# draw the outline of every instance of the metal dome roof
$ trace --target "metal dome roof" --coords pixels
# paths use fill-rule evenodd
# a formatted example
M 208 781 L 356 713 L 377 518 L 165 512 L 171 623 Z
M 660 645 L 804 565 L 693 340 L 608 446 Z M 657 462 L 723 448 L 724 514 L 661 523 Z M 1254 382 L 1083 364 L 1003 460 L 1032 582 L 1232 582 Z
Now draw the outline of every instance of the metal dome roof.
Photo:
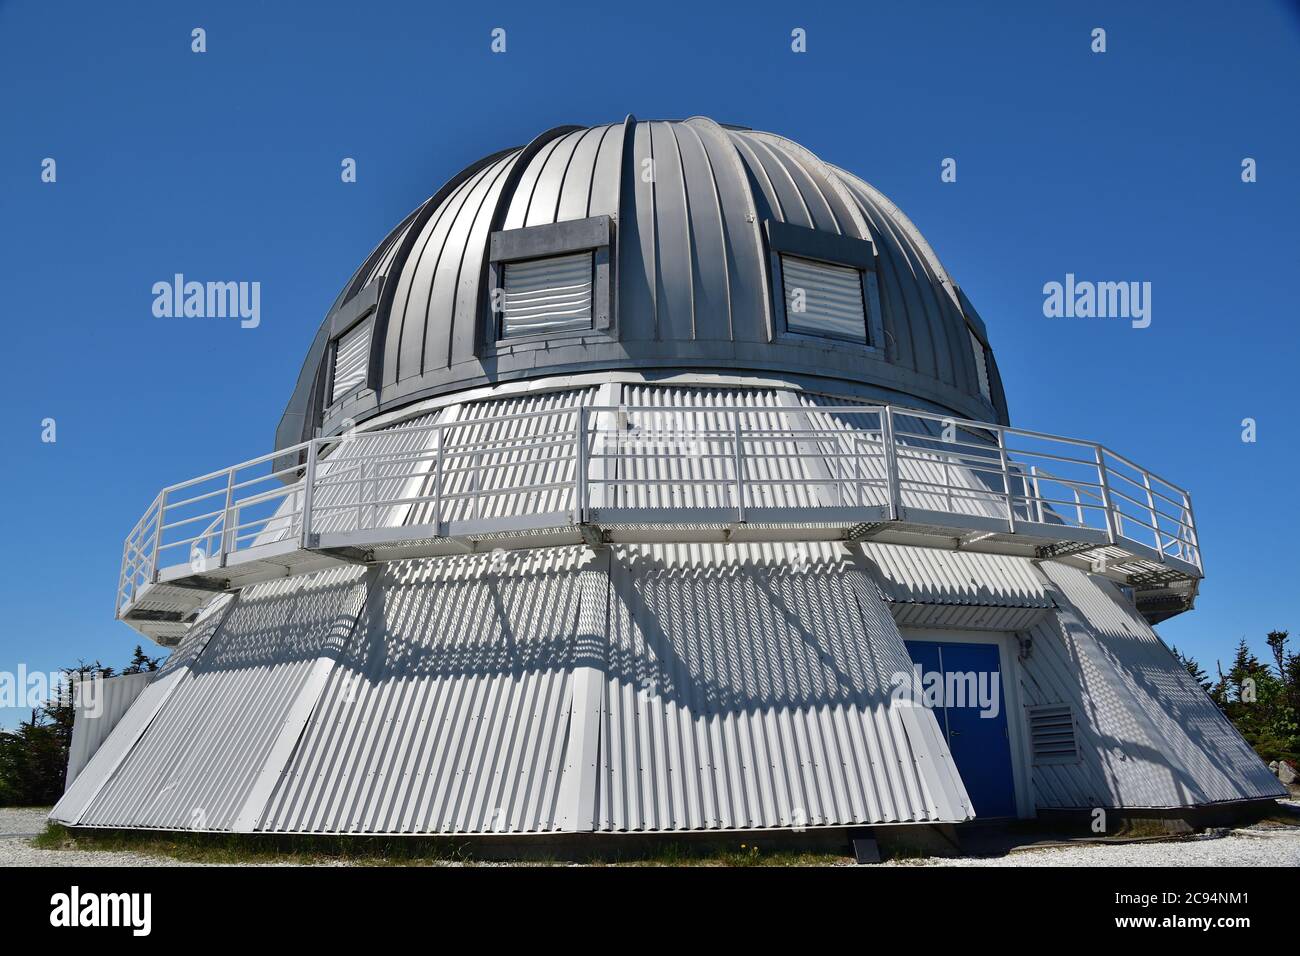
M 599 370 L 758 372 L 810 380 L 815 388 L 944 410 L 971 419 L 1007 421 L 1005 401 L 991 350 L 986 350 L 990 400 L 982 394 L 970 334 L 988 345 L 984 325 L 909 219 L 874 187 L 782 137 L 697 117 L 682 121 L 639 121 L 630 116 L 621 124 L 548 130 L 526 146 L 496 153 L 463 170 L 398 225 L 347 283 L 317 335 L 277 434 L 277 448 L 433 396 L 500 381 Z M 553 239 L 566 228 L 596 230 L 608 240 L 608 313 L 583 335 L 495 341 L 488 302 L 490 248 L 494 234 L 532 227 Z M 773 253 L 779 236 L 862 249 L 878 293 L 880 348 L 777 334 L 773 315 L 784 308 L 779 294 L 773 296 Z M 325 396 L 330 339 L 368 312 L 374 315 L 366 383 L 329 408 Z

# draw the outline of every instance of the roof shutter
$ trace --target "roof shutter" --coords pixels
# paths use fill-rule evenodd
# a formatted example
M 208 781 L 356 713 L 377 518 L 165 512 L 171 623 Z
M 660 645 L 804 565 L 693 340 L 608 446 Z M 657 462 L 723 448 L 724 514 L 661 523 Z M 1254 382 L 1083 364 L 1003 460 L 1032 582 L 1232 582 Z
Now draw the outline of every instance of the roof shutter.
M 1079 758 L 1072 708 L 1068 705 L 1047 705 L 1028 708 L 1029 725 L 1033 763 L 1038 764 L 1075 763 Z
M 835 337 L 866 344 L 868 340 L 862 285 L 861 269 L 781 254 L 781 264 L 785 295 L 786 326 L 788 331 Z
M 592 327 L 593 254 L 590 250 L 579 253 L 540 259 L 504 263 L 503 296 L 501 311 L 501 337 L 549 334 Z
M 340 337 L 335 346 L 330 405 L 336 402 L 344 395 L 365 381 L 367 372 L 373 324 L 372 318 L 367 318 Z

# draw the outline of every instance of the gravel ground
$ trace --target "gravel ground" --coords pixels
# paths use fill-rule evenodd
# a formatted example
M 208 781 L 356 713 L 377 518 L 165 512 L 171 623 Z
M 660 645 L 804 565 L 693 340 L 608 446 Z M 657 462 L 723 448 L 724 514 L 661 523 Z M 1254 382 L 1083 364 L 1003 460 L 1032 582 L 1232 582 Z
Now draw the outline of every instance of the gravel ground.
M 1207 866 L 1213 867 L 1264 866 L 1300 867 L 1300 827 L 1250 827 L 1170 841 L 1101 845 L 1082 845 L 1017 850 L 1003 857 L 908 860 L 886 863 L 893 866 L 1022 867 L 1030 866 L 1085 867 Z
M 31 845 L 30 838 L 44 830 L 49 810 L 41 808 L 0 808 L 0 867 L 29 866 L 99 866 L 112 867 L 177 866 L 188 865 L 175 860 L 129 852 L 62 850 L 41 849 Z
M 1260 826 L 1211 833 L 1176 841 L 1105 845 L 1081 845 L 1020 850 L 1002 857 L 904 860 L 883 864 L 890 866 L 1104 866 L 1127 867 L 1156 866 L 1300 866 L 1300 827 Z M 47 810 L 0 808 L 0 867 L 29 866 L 173 866 L 202 865 L 133 852 L 38 849 L 29 840 L 45 828 Z

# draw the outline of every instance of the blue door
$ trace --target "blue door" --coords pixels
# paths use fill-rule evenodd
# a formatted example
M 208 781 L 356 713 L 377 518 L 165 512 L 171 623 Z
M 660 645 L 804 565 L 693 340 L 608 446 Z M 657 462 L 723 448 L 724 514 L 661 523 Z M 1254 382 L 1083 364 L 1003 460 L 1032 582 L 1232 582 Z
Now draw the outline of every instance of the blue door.
M 1009 736 L 998 649 L 995 644 L 905 641 L 913 662 L 921 667 L 924 680 L 941 678 L 944 691 L 934 711 L 978 818 L 1016 816 L 1016 809 Z

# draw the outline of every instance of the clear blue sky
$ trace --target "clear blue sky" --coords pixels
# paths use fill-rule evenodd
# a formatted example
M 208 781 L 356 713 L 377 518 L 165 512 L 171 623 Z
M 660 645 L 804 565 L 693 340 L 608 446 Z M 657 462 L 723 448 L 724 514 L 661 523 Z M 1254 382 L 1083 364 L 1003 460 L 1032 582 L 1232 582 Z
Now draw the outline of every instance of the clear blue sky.
M 3 329 L 0 670 L 56 668 L 86 658 L 121 666 L 138 637 L 111 617 L 123 536 L 161 486 L 265 452 L 312 335 L 344 280 L 388 229 L 465 164 L 557 124 L 698 115 L 783 133 L 874 183 L 912 217 L 987 320 L 1017 425 L 1098 440 L 1191 488 L 1208 574 L 1197 609 L 1160 627 L 1163 636 L 1212 667 L 1245 634 L 1259 651 L 1269 628 L 1300 629 L 1295 599 L 1300 539 L 1296 492 L 1300 185 L 1300 14 L 1285 2 L 1216 3 L 734 3 L 605 3 L 565 6 L 527 4 L 159 2 L 56 4 L 0 0 L 0 283 Z M 1153 283 L 1151 327 L 1042 317 L 1042 285 L 1065 275 Z M 262 282 L 261 325 L 153 318 L 151 285 L 174 275 Z M 356 157 L 359 182 L 340 182 L 340 160 Z M 807 29 L 808 53 L 790 52 L 791 28 Z M 1244 416 L 1258 419 L 1258 443 L 1239 440 Z M 1090 53 L 1090 30 L 1107 29 L 1108 52 Z M 208 53 L 190 52 L 190 30 L 207 29 Z M 507 29 L 507 54 L 491 54 L 489 32 Z M 958 182 L 940 183 L 942 158 L 958 160 Z M 44 157 L 57 159 L 57 184 L 39 181 Z M 1257 159 L 1258 183 L 1241 183 L 1240 162 Z M 57 419 L 57 444 L 40 442 L 43 418 Z

